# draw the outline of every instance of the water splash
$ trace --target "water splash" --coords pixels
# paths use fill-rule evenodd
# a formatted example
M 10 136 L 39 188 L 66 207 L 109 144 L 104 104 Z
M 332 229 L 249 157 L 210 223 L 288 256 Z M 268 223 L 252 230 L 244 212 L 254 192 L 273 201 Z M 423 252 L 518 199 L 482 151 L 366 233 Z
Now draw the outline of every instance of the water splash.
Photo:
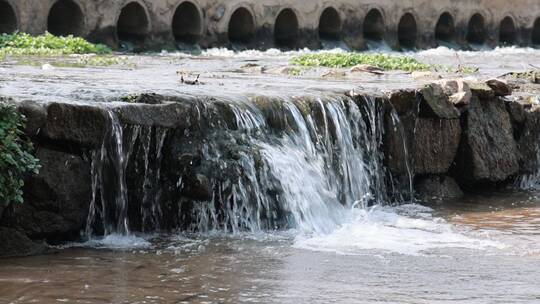
M 407 255 L 421 255 L 440 254 L 442 250 L 447 250 L 451 248 L 482 250 L 507 248 L 505 244 L 484 238 L 483 239 L 467 236 L 466 231 L 459 231 L 452 225 L 440 218 L 432 216 L 433 209 L 414 204 L 408 204 L 396 207 L 378 205 L 363 209 L 356 208 L 351 211 L 341 226 L 331 233 L 306 237 L 302 235 L 297 236 L 294 246 L 298 248 L 319 251 L 348 255 L 366 254 L 375 252 L 392 253 Z

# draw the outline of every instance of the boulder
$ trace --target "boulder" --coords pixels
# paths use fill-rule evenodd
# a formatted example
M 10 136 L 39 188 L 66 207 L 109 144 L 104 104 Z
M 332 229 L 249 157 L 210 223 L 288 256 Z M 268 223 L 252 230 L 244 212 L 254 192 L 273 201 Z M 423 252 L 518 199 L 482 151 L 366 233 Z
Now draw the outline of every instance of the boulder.
M 393 107 L 400 116 L 414 109 L 414 106 L 416 102 L 416 91 L 411 89 L 412 90 L 408 90 L 404 89 L 402 90 L 392 91 L 389 95 L 389 100 Z
M 23 233 L 12 228 L 0 227 L 0 257 L 26 256 L 41 254 L 48 252 L 48 247 L 42 242 L 36 242 L 31 240 Z
M 464 120 L 466 127 L 463 133 L 463 140 L 460 149 L 458 165 L 459 171 L 459 179 L 465 182 L 498 182 L 507 180 L 508 178 L 517 174 L 519 170 L 519 153 L 516 141 L 513 136 L 513 128 L 509 113 L 507 111 L 503 100 L 496 98 L 486 100 L 478 98 L 474 96 L 469 107 L 469 109 Z
M 39 174 L 26 181 L 24 203 L 19 205 L 13 205 L 13 212 L 11 220 L 13 226 L 25 233 L 31 238 L 37 238 L 56 239 L 78 234 L 85 225 L 92 194 L 91 186 L 90 165 L 78 156 L 43 148 L 37 148 L 36 155 L 40 160 L 42 167 Z
M 487 81 L 486 80 L 486 84 L 492 89 L 495 96 L 507 96 L 512 94 L 512 89 L 508 84 L 506 81 L 499 79 L 491 79 Z
M 493 90 L 485 83 L 474 81 L 470 81 L 466 83 L 469 85 L 469 86 L 473 95 L 482 100 L 490 100 L 494 98 L 495 94 Z
M 47 120 L 47 112 L 46 108 L 42 105 L 35 102 L 29 101 L 22 101 L 18 106 L 18 111 L 22 114 L 27 118 L 25 128 L 25 133 L 30 136 L 35 136 L 39 133 L 41 129 L 45 127 Z
M 422 98 L 420 105 L 420 110 L 419 115 L 422 117 L 438 118 L 447 119 L 455 119 L 460 117 L 460 113 L 457 109 L 449 100 L 442 86 L 435 83 L 425 85 L 420 91 Z
M 414 160 L 414 172 L 417 174 L 438 174 L 448 172 L 456 156 L 461 138 L 461 127 L 459 119 L 445 120 L 447 119 L 419 118 L 418 119 L 414 128 L 415 130 L 413 141 L 413 149 L 412 153 Z
M 53 103 L 48 106 L 47 111 L 47 121 L 46 125 L 45 136 L 52 140 L 68 142 L 74 143 L 83 147 L 92 148 L 99 148 L 102 144 L 105 135 L 110 125 L 110 119 L 105 109 L 95 106 L 61 103 Z
M 443 199 L 454 199 L 463 197 L 463 192 L 455 180 L 451 177 L 443 175 L 430 175 L 419 178 L 415 185 L 415 191 L 420 199 L 429 201 L 434 199 L 438 200 Z
M 170 103 L 158 104 L 123 104 L 114 109 L 122 122 L 126 124 L 148 126 L 171 128 L 186 128 L 197 121 L 198 118 L 197 109 L 187 103 L 179 102 L 168 102 Z

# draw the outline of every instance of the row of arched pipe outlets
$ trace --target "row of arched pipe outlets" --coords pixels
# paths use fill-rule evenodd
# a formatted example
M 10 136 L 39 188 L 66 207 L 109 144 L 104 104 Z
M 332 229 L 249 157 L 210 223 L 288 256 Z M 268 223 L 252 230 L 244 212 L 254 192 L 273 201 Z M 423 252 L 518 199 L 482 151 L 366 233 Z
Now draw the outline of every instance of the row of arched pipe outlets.
M 229 13 L 225 33 L 206 46 L 238 45 L 289 48 L 311 47 L 315 44 L 305 41 L 316 40 L 315 45 L 322 46 L 321 41 L 347 42 L 352 40 L 361 41 L 352 48 L 368 48 L 372 41 L 375 45 L 387 41 L 389 45 L 398 49 L 411 49 L 453 44 L 459 46 L 482 45 L 489 41 L 494 41 L 500 45 L 525 45 L 540 46 L 540 17 L 536 18 L 531 28 L 527 29 L 518 25 L 512 15 L 505 16 L 499 21 L 487 20 L 486 16 L 480 12 L 473 13 L 466 24 L 457 24 L 454 15 L 447 11 L 440 14 L 432 23 L 429 29 L 419 27 L 419 21 L 416 14 L 412 11 L 403 12 L 397 22 L 387 22 L 384 10 L 376 8 L 368 9 L 362 20 L 344 22 L 348 18 L 339 10 L 331 6 L 323 7 L 316 16 L 318 28 L 308 30 L 302 27 L 300 15 L 295 8 L 279 7 L 270 18 L 265 17 L 265 22 L 258 22 L 250 6 L 238 6 Z M 143 1 L 135 0 L 131 1 L 127 0 L 117 11 L 111 39 L 97 39 L 117 47 L 124 42 L 143 45 L 153 34 L 151 13 Z M 208 16 L 203 9 L 190 0 L 179 0 L 170 20 L 168 37 L 179 45 L 194 45 L 204 41 L 212 18 Z M 46 30 L 53 34 L 63 36 L 70 35 L 92 37 L 96 37 L 89 28 L 85 12 L 79 0 L 55 0 L 48 10 Z M 17 12 L 9 0 L 0 0 L 0 33 L 9 33 L 20 29 Z M 350 39 L 350 35 L 362 36 Z

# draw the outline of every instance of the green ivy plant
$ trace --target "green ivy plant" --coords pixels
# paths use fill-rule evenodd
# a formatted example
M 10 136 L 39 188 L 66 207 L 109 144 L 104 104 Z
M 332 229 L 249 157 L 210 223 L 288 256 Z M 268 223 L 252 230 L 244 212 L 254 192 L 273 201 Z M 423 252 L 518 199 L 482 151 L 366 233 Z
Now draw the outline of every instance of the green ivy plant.
M 0 100 L 0 204 L 6 205 L 12 203 L 23 203 L 23 195 L 24 177 L 28 174 L 38 174 L 40 168 L 39 161 L 33 154 L 33 146 L 30 140 L 24 133 L 23 129 L 26 121 L 24 116 L 18 112 L 14 106 Z

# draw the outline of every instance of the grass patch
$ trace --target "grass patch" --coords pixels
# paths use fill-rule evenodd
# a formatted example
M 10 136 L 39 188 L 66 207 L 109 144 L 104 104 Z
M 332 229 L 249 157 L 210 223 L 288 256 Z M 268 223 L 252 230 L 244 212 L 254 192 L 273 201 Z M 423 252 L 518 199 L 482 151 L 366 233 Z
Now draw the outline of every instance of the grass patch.
M 440 65 L 426 64 L 421 62 L 410 56 L 400 56 L 377 53 L 327 53 L 309 54 L 293 57 L 289 63 L 300 66 L 315 67 L 346 68 L 358 65 L 370 65 L 385 70 L 400 70 L 409 72 L 418 71 L 442 71 L 446 72 L 470 74 L 478 71 L 478 68 L 462 66 L 455 68 Z
M 400 70 L 412 72 L 413 71 L 426 71 L 434 68 L 434 66 L 422 63 L 411 57 L 407 56 L 395 56 L 384 54 L 360 53 L 319 53 L 317 54 L 308 54 L 299 56 L 292 58 L 291 63 L 296 65 L 314 67 L 322 67 L 341 68 L 350 67 L 362 64 L 371 65 L 386 70 Z
M 29 138 L 24 134 L 23 130 L 25 122 L 25 117 L 17 111 L 15 107 L 0 99 L 0 204 L 19 203 L 23 203 L 23 195 L 24 177 L 28 174 L 37 174 L 40 167 L 38 159 L 32 155 L 33 147 Z
M 49 33 L 35 37 L 25 33 L 15 33 L 13 34 L 4 34 L 0 35 L 0 57 L 13 56 L 53 56 L 79 54 L 108 54 L 113 53 L 111 49 L 104 45 L 91 43 L 82 38 L 70 36 L 64 37 L 55 36 Z

